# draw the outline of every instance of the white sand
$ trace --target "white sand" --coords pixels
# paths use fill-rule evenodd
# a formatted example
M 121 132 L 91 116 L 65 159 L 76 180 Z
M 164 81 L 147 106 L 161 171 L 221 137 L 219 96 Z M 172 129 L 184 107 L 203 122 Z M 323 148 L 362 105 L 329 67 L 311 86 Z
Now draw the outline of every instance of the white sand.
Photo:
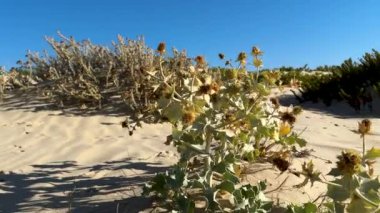
M 0 212 L 66 212 L 70 206 L 77 212 L 116 212 L 116 207 L 122 212 L 138 212 L 150 204 L 149 198 L 138 198 L 141 192 L 141 185 L 156 173 L 177 162 L 178 156 L 174 148 L 163 144 L 170 131 L 170 125 L 146 125 L 136 131 L 133 136 L 129 136 L 127 129 L 122 129 L 120 123 L 125 117 L 98 114 L 89 116 L 85 115 L 79 116 L 57 110 L 49 110 L 39 106 L 36 111 L 35 103 L 17 98 L 11 98 L 0 105 L 0 172 Z M 374 105 L 375 113 L 356 113 L 342 102 L 328 108 L 320 104 L 307 104 L 304 112 L 299 116 L 294 131 L 301 132 L 306 128 L 302 135 L 308 142 L 308 148 L 314 149 L 313 155 L 335 162 L 337 153 L 349 148 L 361 151 L 361 140 L 358 134 L 353 131 L 357 129 L 357 122 L 365 118 L 371 118 L 374 131 L 367 138 L 367 147 L 380 146 L 380 111 L 380 105 Z M 309 185 L 296 191 L 292 186 L 301 182 L 300 178 L 290 175 L 284 186 L 282 191 L 268 194 L 272 198 L 279 198 L 281 202 L 305 202 L 313 199 L 325 190 L 325 186 L 317 183 L 312 189 Z M 287 177 L 288 173 L 281 174 L 277 170 L 270 169 L 263 172 L 248 175 L 246 179 L 253 183 L 259 179 L 267 179 L 269 183 L 269 190 L 275 188 Z M 319 170 L 326 174 L 334 164 L 329 164 L 322 160 L 311 157 Z M 298 167 L 305 159 L 294 159 L 294 164 Z M 253 165 L 251 171 L 259 169 L 258 165 Z M 380 164 L 376 164 L 376 170 L 379 175 Z

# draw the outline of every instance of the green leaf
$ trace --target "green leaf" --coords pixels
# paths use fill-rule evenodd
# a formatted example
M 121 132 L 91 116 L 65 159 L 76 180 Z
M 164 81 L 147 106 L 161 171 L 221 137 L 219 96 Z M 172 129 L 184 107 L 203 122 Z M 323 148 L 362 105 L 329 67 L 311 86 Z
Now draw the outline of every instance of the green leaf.
M 195 203 L 191 200 L 183 196 L 179 197 L 181 198 L 178 198 L 177 202 L 179 206 L 179 209 L 182 211 L 180 212 L 194 213 L 195 211 Z
M 172 102 L 168 107 L 164 109 L 163 114 L 163 115 L 167 117 L 171 123 L 174 123 L 182 119 L 183 114 L 182 110 L 182 106 L 181 104 L 177 102 Z
M 362 182 L 359 189 L 361 192 L 366 193 L 370 191 L 371 190 L 379 191 L 380 185 L 379 179 L 377 178 L 375 179 L 367 179 Z
M 309 202 L 304 204 L 301 206 L 293 205 L 288 206 L 288 208 L 287 212 L 292 213 L 316 213 L 318 209 L 316 205 L 312 203 Z
M 331 171 L 326 175 L 336 176 L 334 177 L 339 176 L 341 175 L 341 174 L 340 170 L 337 168 L 332 168 Z
M 227 170 L 223 175 L 223 178 L 227 180 L 233 182 L 231 183 L 238 184 L 240 182 L 238 176 L 237 178 L 234 174 Z
M 353 197 L 351 200 L 351 201 L 347 207 L 347 212 L 350 213 L 355 213 L 368 212 L 369 208 L 368 204 L 367 204 L 361 199 L 357 197 Z
M 305 145 L 307 144 L 306 140 L 305 140 L 301 138 L 296 137 L 298 138 L 296 138 L 296 143 L 301 147 L 307 146 Z
M 330 184 L 326 187 L 328 188 L 327 195 L 328 196 L 333 199 L 337 201 L 343 201 L 349 198 L 351 193 L 344 188 L 340 186 L 330 185 Z
M 230 193 L 233 193 L 235 189 L 235 184 L 231 181 L 228 180 L 224 181 L 218 185 L 217 186 L 216 188 L 219 189 L 226 191 Z
M 316 213 L 318 208 L 317 207 L 315 204 L 309 202 L 309 203 L 304 204 L 304 207 L 305 213 Z
M 372 160 L 380 157 L 380 149 L 378 148 L 376 148 L 372 147 L 371 149 L 366 152 L 368 153 L 366 153 L 364 158 L 367 159 Z
M 221 162 L 213 166 L 212 170 L 214 171 L 222 174 L 226 172 L 229 165 L 226 162 L 222 161 Z

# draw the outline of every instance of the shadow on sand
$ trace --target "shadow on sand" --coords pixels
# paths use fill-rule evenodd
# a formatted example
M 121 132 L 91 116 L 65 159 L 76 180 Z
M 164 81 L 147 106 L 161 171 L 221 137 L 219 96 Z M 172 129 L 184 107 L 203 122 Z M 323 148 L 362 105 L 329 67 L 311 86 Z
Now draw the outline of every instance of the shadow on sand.
M 376 98 L 373 102 L 373 109 L 371 112 L 367 106 L 362 106 L 360 111 L 356 111 L 345 101 L 333 101 L 330 106 L 325 105 L 322 101 L 315 103 L 308 101 L 300 103 L 297 99 L 293 94 L 284 94 L 279 97 L 280 104 L 284 106 L 288 106 L 293 105 L 293 106 L 300 105 L 303 109 L 317 112 L 325 114 L 330 115 L 337 118 L 380 118 L 380 98 Z
M 7 111 L 16 110 L 20 110 L 32 112 L 45 111 L 62 111 L 59 115 L 74 116 L 90 116 L 97 115 L 120 116 L 126 116 L 128 113 L 128 108 L 126 104 L 119 101 L 115 101 L 108 103 L 104 104 L 100 110 L 95 107 L 91 107 L 83 109 L 82 110 L 80 105 L 75 105 L 60 107 L 56 104 L 43 97 L 39 97 L 33 90 L 29 91 L 30 90 L 16 90 L 4 95 L 0 100 L 0 109 Z
M 151 178 L 155 173 L 164 171 L 168 168 L 156 163 L 134 162 L 130 159 L 123 159 L 125 160 L 107 162 L 89 167 L 82 167 L 72 161 L 58 162 L 42 165 L 33 165 L 33 171 L 29 173 L 0 173 L 0 212 L 49 212 L 58 210 L 61 212 L 79 212 L 125 212 L 132 213 L 141 211 L 152 205 L 152 201 L 148 198 L 141 197 L 141 191 L 136 192 L 135 188 L 139 187 Z M 112 176 L 104 175 L 98 178 L 83 174 L 94 173 L 108 171 Z M 139 171 L 139 174 L 134 174 L 128 175 L 122 171 L 126 170 L 131 171 Z

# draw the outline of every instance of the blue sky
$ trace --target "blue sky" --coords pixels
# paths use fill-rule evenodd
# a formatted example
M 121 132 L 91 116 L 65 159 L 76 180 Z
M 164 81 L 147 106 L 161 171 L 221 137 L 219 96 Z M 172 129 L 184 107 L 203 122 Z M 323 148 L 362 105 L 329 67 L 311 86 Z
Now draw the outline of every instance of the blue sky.
M 357 59 L 373 48 L 380 50 L 380 1 L 376 0 L 361 1 L 357 0 L 220 0 L 198 0 L 194 1 L 176 0 L 110 0 L 106 1 L 92 0 L 66 0 L 62 1 L 46 0 L 0 0 L 0 65 L 10 68 L 19 59 L 23 59 L 27 50 L 40 51 L 50 48 L 45 41 L 43 36 L 55 36 L 58 30 L 64 34 L 74 36 L 77 40 L 88 39 L 95 43 L 109 45 L 116 39 L 117 34 L 133 39 L 140 35 L 144 36 L 148 45 L 155 48 L 160 41 L 165 41 L 169 47 L 175 47 L 179 49 L 186 49 L 190 56 L 204 55 L 210 64 L 218 65 L 219 61 L 217 56 L 218 52 L 223 52 L 227 57 L 235 59 L 237 54 L 241 51 L 249 52 L 253 45 L 258 45 L 265 53 L 264 58 L 264 67 L 269 68 L 278 67 L 282 65 L 301 66 L 307 64 L 311 67 L 326 64 L 330 65 L 337 64 L 350 57 Z

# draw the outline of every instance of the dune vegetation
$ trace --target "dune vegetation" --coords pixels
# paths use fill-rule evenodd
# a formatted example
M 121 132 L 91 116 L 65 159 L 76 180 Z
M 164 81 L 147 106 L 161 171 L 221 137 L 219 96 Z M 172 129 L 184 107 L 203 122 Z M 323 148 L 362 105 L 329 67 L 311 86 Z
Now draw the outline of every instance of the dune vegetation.
M 350 59 L 345 60 L 340 66 L 324 66 L 318 67 L 313 71 L 313 75 L 306 73 L 304 69 L 284 69 L 287 71 L 279 70 L 282 74 L 281 81 L 286 84 L 291 83 L 292 79 L 302 84 L 299 85 L 302 97 L 299 98 L 300 102 L 307 101 L 321 101 L 329 106 L 334 100 L 339 101 L 345 101 L 357 111 L 364 107 L 368 107 L 371 111 L 372 106 L 371 104 L 374 97 L 373 96 L 380 93 L 380 53 L 374 49 L 371 53 L 365 53 L 364 56 L 357 61 Z
M 262 51 L 254 46 L 249 54 L 242 52 L 238 54 L 235 61 L 228 61 L 223 54 L 218 55 L 227 67 L 223 68 L 209 68 L 206 59 L 202 56 L 190 57 L 183 51 L 176 50 L 168 51 L 165 43 L 160 43 L 156 49 L 148 48 L 143 39 L 127 40 L 120 36 L 110 47 L 99 46 L 87 41 L 77 41 L 59 34 L 59 40 L 46 38 L 54 51 L 53 55 L 34 53 L 28 53 L 26 60 L 19 63 L 20 67 L 10 72 L 1 71 L 0 86 L 1 95 L 13 89 L 30 90 L 47 101 L 62 107 L 94 108 L 100 109 L 105 105 L 124 104 L 128 115 L 121 125 L 131 134 L 138 128 L 144 128 L 144 123 L 170 123 L 172 130 L 165 143 L 169 146 L 176 146 L 181 159 L 165 173 L 159 173 L 148 182 L 144 189 L 144 195 L 155 197 L 158 207 L 175 212 L 270 212 L 274 209 L 284 212 L 306 213 L 321 212 L 380 212 L 380 183 L 378 177 L 374 177 L 374 162 L 380 155 L 380 148 L 366 148 L 366 138 L 371 129 L 371 120 L 364 120 L 358 124 L 358 132 L 361 136 L 363 149 L 361 153 L 349 150 L 338 153 L 336 166 L 330 172 L 333 180 L 326 181 L 315 168 L 312 161 L 304 162 L 300 170 L 290 169 L 292 156 L 302 153 L 307 142 L 293 131 L 293 125 L 302 109 L 297 107 L 283 109 L 276 97 L 270 97 L 270 89 L 289 84 L 296 85 L 301 91 L 300 101 L 322 101 L 328 105 L 334 100 L 345 100 L 358 110 L 357 104 L 369 104 L 371 100 L 368 94 L 371 90 L 379 92 L 380 78 L 380 54 L 376 51 L 366 54 L 357 63 L 347 59 L 341 66 L 328 67 L 319 74 L 304 73 L 303 70 L 282 70 L 276 71 L 262 70 Z M 305 203 L 296 203 L 285 206 L 276 206 L 275 202 L 265 197 L 266 182 L 251 183 L 244 180 L 248 166 L 260 162 L 269 163 L 283 173 L 304 177 L 304 181 L 294 187 L 301 187 L 309 183 L 320 182 L 327 185 L 327 193 L 316 200 Z

